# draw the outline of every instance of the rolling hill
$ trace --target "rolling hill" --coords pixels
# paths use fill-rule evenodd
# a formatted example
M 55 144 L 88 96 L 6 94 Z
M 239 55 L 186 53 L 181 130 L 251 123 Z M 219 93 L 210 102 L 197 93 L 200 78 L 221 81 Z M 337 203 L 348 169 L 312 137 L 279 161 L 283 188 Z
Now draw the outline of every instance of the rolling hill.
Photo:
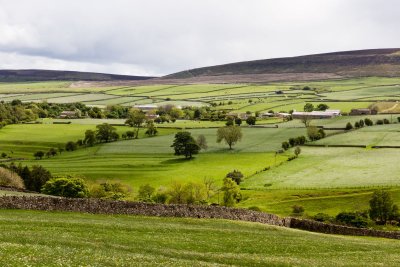
M 193 69 L 172 74 L 163 77 L 163 79 L 181 79 L 197 81 L 218 81 L 241 82 L 251 81 L 255 82 L 291 80 L 311 80 L 350 77 L 365 77 L 372 76 L 395 77 L 400 76 L 400 49 L 395 49 L 381 49 L 350 51 L 282 58 L 249 61 L 220 65 Z
M 68 81 L 111 81 L 120 80 L 129 81 L 146 80 L 154 77 L 135 76 L 110 74 L 98 73 L 87 72 L 69 71 L 47 70 L 37 70 L 34 69 L 30 70 L 0 70 L 0 82 L 9 82 L 42 81 L 51 81 L 55 80 Z

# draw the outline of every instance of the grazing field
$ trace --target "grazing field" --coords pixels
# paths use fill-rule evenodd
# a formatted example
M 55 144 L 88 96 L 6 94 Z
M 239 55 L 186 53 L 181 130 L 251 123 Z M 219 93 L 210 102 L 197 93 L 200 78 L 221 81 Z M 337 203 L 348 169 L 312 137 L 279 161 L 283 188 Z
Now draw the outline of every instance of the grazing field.
M 4 152 L 13 157 L 21 157 L 32 158 L 34 152 L 41 150 L 46 151 L 51 148 L 64 147 L 66 142 L 71 141 L 76 141 L 79 139 L 84 139 L 85 131 L 89 129 L 95 130 L 96 126 L 92 124 L 19 124 L 17 125 L 8 125 L 0 130 L 0 153 Z M 117 132 L 120 134 L 133 129 L 126 126 L 116 126 Z M 160 129 L 159 134 L 162 135 L 165 133 L 171 133 L 171 130 L 167 129 Z M 140 136 L 144 137 L 144 131 L 142 131 Z
M 333 109 L 340 109 L 344 112 L 348 112 L 353 108 L 365 108 L 381 100 L 395 100 L 400 98 L 399 86 L 400 78 L 386 78 L 370 77 L 366 78 L 290 83 L 286 82 L 255 85 L 251 84 L 181 84 L 133 86 L 88 87 L 86 83 L 71 84 L 71 82 L 0 83 L 1 100 L 10 101 L 16 98 L 26 101 L 40 101 L 45 100 L 49 102 L 62 103 L 82 102 L 88 105 L 104 106 L 116 104 L 130 106 L 137 104 L 152 103 L 159 105 L 170 104 L 184 106 L 202 106 L 214 103 L 218 104 L 214 109 L 236 110 L 242 112 L 264 112 L 270 110 L 278 111 L 301 110 L 306 103 L 310 102 L 316 104 L 324 102 Z M 57 95 L 57 93 L 64 93 L 69 95 Z M 307 86 L 312 90 L 303 90 Z
M 349 148 L 324 148 L 302 147 L 302 152 L 299 158 L 291 162 L 282 165 L 269 171 L 254 176 L 244 182 L 243 186 L 250 189 L 263 188 L 268 187 L 272 189 L 279 189 L 292 188 L 296 189 L 309 188 L 342 188 L 382 186 L 400 185 L 400 179 L 396 174 L 400 172 L 400 167 L 396 162 L 400 155 L 400 150 L 396 149 L 375 149 Z
M 0 233 L 0 264 L 4 266 L 38 265 L 43 266 L 107 265 L 128 266 L 136 265 L 147 266 L 225 266 L 229 265 L 248 266 L 339 266 L 345 265 L 372 266 L 397 266 L 400 259 L 400 243 L 396 240 L 373 238 L 326 235 L 254 223 L 228 221 L 224 220 L 140 217 L 136 216 L 117 216 L 12 210 L 0 210 L 0 223 L 2 231 Z
M 366 127 L 356 130 L 354 130 L 348 133 L 340 135 L 332 136 L 322 140 L 317 141 L 316 144 L 329 145 L 354 145 L 377 146 L 400 146 L 400 124 L 395 124 L 381 125 L 377 125 L 373 127 Z

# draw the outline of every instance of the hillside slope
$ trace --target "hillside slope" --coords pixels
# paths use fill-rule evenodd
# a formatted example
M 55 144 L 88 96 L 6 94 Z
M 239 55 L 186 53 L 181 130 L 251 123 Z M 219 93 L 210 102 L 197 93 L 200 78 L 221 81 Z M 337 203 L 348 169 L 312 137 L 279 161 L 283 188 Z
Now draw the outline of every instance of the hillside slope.
M 117 215 L 100 215 L 71 213 L 13 210 L 0 210 L 0 266 L 7 266 L 160 266 L 397 266 L 400 259 L 400 243 L 396 240 L 359 237 L 325 235 L 254 223 L 235 222 L 223 220 L 209 219 L 166 218 Z
M 194 69 L 176 73 L 162 77 L 169 79 L 206 79 L 206 77 L 214 77 L 220 80 L 224 77 L 230 81 L 234 80 L 235 76 L 239 79 L 245 79 L 250 80 L 249 75 L 254 81 L 271 78 L 275 79 L 280 76 L 284 76 L 289 77 L 289 80 L 303 80 L 308 78 L 311 80 L 321 78 L 331 78 L 369 76 L 383 76 L 387 77 L 400 76 L 400 49 L 382 49 L 351 51 L 283 58 L 269 59 L 234 63 Z
M 121 80 L 130 81 L 145 80 L 153 78 L 152 77 L 121 75 L 98 73 L 71 71 L 45 70 L 37 70 L 33 69 L 31 70 L 0 70 L 0 82 L 11 82 L 34 81 L 49 81 L 53 80 L 72 81 L 108 81 Z

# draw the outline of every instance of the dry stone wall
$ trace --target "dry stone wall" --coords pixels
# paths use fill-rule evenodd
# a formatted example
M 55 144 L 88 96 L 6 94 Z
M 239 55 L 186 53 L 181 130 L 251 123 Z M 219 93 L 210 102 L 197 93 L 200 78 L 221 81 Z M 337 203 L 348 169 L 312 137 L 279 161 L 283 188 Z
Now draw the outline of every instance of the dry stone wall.
M 366 236 L 381 237 L 395 239 L 400 239 L 400 231 L 382 231 L 370 229 L 364 229 L 324 223 L 315 221 L 288 217 L 282 218 L 276 215 L 243 209 L 231 208 L 219 206 L 195 205 L 168 205 L 121 201 L 111 201 L 96 199 L 80 199 L 53 197 L 34 196 L 2 196 L 0 199 L 0 209 L 20 209 L 50 211 L 64 211 L 81 212 L 97 214 L 115 214 L 136 215 L 166 217 L 210 218 L 234 220 L 253 222 L 286 227 L 321 233 L 360 236 Z

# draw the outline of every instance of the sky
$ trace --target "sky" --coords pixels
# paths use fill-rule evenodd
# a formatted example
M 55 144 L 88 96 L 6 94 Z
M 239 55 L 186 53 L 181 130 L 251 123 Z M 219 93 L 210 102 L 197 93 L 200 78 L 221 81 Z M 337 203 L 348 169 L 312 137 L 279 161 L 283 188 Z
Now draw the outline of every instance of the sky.
M 400 8 L 400 1 L 394 0 L 195 0 L 0 0 L 0 69 L 48 69 L 84 71 L 136 75 L 159 76 L 193 68 L 250 60 L 295 56 L 328 52 L 376 48 L 393 48 L 400 47 L 400 17 L 397 12 Z

